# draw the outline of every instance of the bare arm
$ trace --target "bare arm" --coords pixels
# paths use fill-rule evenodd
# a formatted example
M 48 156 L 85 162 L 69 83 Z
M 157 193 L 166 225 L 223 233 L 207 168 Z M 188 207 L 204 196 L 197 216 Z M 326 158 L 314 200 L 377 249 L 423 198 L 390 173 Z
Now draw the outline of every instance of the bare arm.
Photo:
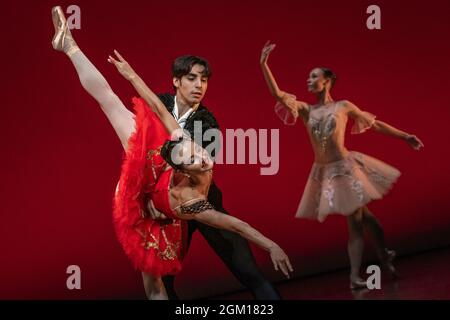
M 281 100 L 285 92 L 281 91 L 278 86 L 276 81 L 267 63 L 270 54 L 276 46 L 275 44 L 270 44 L 269 40 L 262 50 L 260 61 L 260 63 L 263 73 L 264 77 L 269 88 L 270 93 L 278 100 Z
M 390 125 L 384 122 L 379 120 L 375 120 L 372 126 L 376 131 L 399 139 L 404 140 L 413 148 L 417 150 L 424 146 L 421 140 L 414 135 L 409 134 Z M 349 101 L 345 101 L 344 104 L 348 111 L 348 115 L 354 119 L 358 119 L 360 117 L 364 116 L 364 112 L 355 105 Z
M 179 125 L 169 112 L 161 101 L 145 83 L 139 76 L 131 67 L 127 61 L 114 49 L 114 52 L 119 60 L 117 60 L 113 57 L 109 56 L 108 62 L 109 62 L 115 65 L 119 72 L 125 79 L 129 80 L 138 93 L 152 109 L 157 115 L 160 119 L 170 134 L 174 133 L 175 130 L 180 129 Z
M 286 276 L 289 277 L 289 271 L 294 271 L 287 256 L 281 248 L 274 242 L 263 235 L 247 223 L 235 217 L 212 210 L 206 210 L 193 216 L 194 219 L 202 223 L 208 224 L 213 227 L 235 232 L 269 252 L 276 271 L 279 267 Z
M 295 96 L 284 91 L 279 88 L 275 79 L 267 63 L 269 55 L 272 52 L 276 45 L 272 44 L 268 41 L 262 50 L 260 61 L 261 68 L 270 92 L 276 99 L 288 108 L 294 117 L 298 117 L 299 111 L 303 116 L 307 109 L 307 104 L 304 102 L 296 100 Z
M 377 131 L 391 136 L 397 138 L 404 140 L 410 135 L 405 132 L 400 130 L 399 130 L 388 124 L 377 119 L 374 123 L 373 128 Z

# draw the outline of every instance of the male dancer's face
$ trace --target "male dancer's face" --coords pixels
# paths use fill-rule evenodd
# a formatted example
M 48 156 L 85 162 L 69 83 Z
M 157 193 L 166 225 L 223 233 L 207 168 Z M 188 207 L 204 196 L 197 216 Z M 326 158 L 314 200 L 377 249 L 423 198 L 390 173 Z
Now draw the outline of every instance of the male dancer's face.
M 195 64 L 187 75 L 185 75 L 180 78 L 173 78 L 173 83 L 177 90 L 177 98 L 187 105 L 192 106 L 199 103 L 203 98 L 206 92 L 208 84 L 208 78 L 204 74 L 204 69 L 203 65 Z

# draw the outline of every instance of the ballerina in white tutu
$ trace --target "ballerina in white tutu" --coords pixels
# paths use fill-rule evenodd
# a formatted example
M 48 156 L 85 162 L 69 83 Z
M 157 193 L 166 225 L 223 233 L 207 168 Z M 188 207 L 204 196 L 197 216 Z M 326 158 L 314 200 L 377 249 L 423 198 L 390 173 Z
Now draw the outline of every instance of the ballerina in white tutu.
M 349 117 L 355 121 L 351 131 L 355 135 L 372 128 L 379 132 L 404 140 L 417 151 L 424 145 L 417 137 L 399 130 L 377 119 L 373 114 L 362 111 L 348 100 L 335 101 L 331 96 L 330 91 L 336 79 L 335 75 L 329 68 L 316 68 L 311 71 L 307 81 L 308 91 L 316 95 L 317 103 L 313 105 L 297 100 L 295 96 L 280 90 L 267 64 L 268 57 L 275 46 L 268 41 L 262 50 L 260 62 L 264 75 L 272 95 L 278 100 L 274 110 L 284 123 L 293 125 L 299 116 L 307 129 L 315 156 L 315 160 L 296 214 L 298 218 L 316 219 L 322 222 L 328 214 L 337 213 L 347 217 L 349 232 L 348 250 L 351 266 L 350 285 L 352 289 L 362 288 L 367 285 L 360 277 L 360 268 L 364 243 L 363 228 L 367 229 L 373 239 L 382 266 L 395 277 L 395 269 L 392 264 L 395 252 L 386 248 L 383 229 L 374 215 L 368 210 L 367 205 L 371 200 L 382 198 L 389 190 L 400 174 L 398 170 L 383 162 L 362 153 L 347 150 L 344 145 L 345 128 Z

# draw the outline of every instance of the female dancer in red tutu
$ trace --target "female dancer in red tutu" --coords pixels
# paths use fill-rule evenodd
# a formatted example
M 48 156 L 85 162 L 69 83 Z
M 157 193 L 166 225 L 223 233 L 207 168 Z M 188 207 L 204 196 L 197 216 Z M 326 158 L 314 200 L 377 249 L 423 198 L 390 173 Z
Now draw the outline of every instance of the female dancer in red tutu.
M 380 261 L 387 271 L 395 276 L 395 270 L 392 264 L 395 252 L 386 248 L 383 229 L 376 218 L 367 207 L 367 203 L 374 199 L 380 199 L 389 190 L 400 174 L 398 170 L 376 159 L 358 152 L 348 151 L 344 145 L 344 135 L 348 116 L 356 122 L 351 130 L 353 134 L 361 133 L 372 127 L 378 131 L 403 140 L 416 150 L 424 145 L 415 135 L 408 134 L 378 120 L 370 113 L 362 111 L 348 100 L 334 101 L 330 93 L 336 78 L 335 74 L 327 68 L 316 68 L 311 71 L 307 82 L 309 92 L 316 95 L 317 103 L 313 105 L 297 100 L 295 96 L 280 90 L 267 64 L 268 57 L 275 46 L 268 41 L 262 50 L 260 62 L 264 76 L 271 92 L 278 102 L 275 107 L 276 112 L 285 124 L 294 124 L 297 118 L 301 118 L 308 131 L 315 157 L 314 163 L 296 214 L 297 218 L 308 218 L 323 221 L 329 213 L 338 213 L 347 217 L 349 231 L 348 252 L 351 266 L 350 285 L 352 289 L 365 287 L 366 283 L 360 277 L 360 268 L 364 243 L 363 236 L 363 227 L 367 228 L 374 241 Z
M 155 94 L 151 91 L 123 58 L 116 52 L 118 60 L 110 56 L 108 61 L 116 66 L 120 73 L 131 82 L 143 99 L 133 98 L 136 117 L 128 110 L 114 93 L 104 78 L 78 47 L 71 34 L 61 8 L 56 6 L 52 11 L 55 33 L 52 43 L 54 49 L 64 52 L 71 60 L 86 91 L 97 100 L 116 132 L 126 152 L 126 158 L 123 164 L 121 176 L 114 200 L 114 219 L 117 236 L 125 251 L 136 267 L 142 271 L 145 289 L 148 299 L 168 299 L 160 276 L 180 272 L 183 250 L 183 233 L 186 220 L 193 219 L 211 226 L 236 232 L 269 252 L 276 271 L 280 268 L 287 277 L 292 268 L 287 256 L 279 246 L 246 223 L 234 217 L 218 213 L 207 201 L 208 189 L 211 183 L 213 163 L 205 150 L 180 133 L 180 127 Z M 145 213 L 151 199 L 158 210 L 164 213 L 169 219 L 162 221 L 149 219 Z

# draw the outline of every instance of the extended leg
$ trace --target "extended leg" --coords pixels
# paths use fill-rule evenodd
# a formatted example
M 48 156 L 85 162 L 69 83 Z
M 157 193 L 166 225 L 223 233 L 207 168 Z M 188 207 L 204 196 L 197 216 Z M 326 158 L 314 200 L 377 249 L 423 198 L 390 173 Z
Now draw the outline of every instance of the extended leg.
M 147 273 L 142 272 L 144 287 L 146 295 L 149 300 L 168 300 L 168 297 L 163 283 L 161 278 L 159 277 L 157 278 Z
M 384 269 L 388 271 L 391 275 L 396 276 L 396 271 L 392 263 L 395 256 L 395 251 L 387 249 L 385 241 L 384 231 L 380 223 L 376 217 L 372 214 L 366 206 L 363 209 L 363 223 L 365 228 L 368 232 L 374 244 L 377 254 L 382 265 Z
M 87 58 L 82 51 L 78 51 L 71 56 L 70 58 L 75 67 L 82 85 L 89 94 L 99 103 L 102 110 L 104 112 L 119 138 L 124 149 L 127 150 L 127 142 L 129 138 L 134 131 L 135 122 L 133 118 L 133 114 L 128 110 L 114 92 L 101 74 Z
M 355 213 L 347 217 L 348 229 L 349 233 L 348 246 L 348 253 L 350 261 L 351 270 L 350 279 L 350 285 L 351 289 L 354 289 L 366 287 L 366 283 L 360 277 L 360 269 L 362 260 L 362 256 L 364 247 L 364 239 L 362 217 L 362 209 L 358 209 Z
M 63 51 L 71 60 L 76 70 L 83 88 L 100 104 L 101 108 L 110 122 L 119 138 L 124 149 L 127 150 L 127 142 L 129 138 L 134 130 L 134 123 L 133 114 L 125 107 L 121 101 L 113 91 L 103 76 L 78 47 L 71 34 L 62 11 L 60 7 L 56 7 L 52 9 L 53 20 L 55 27 L 55 35 L 52 42 L 55 49 L 59 51 Z

